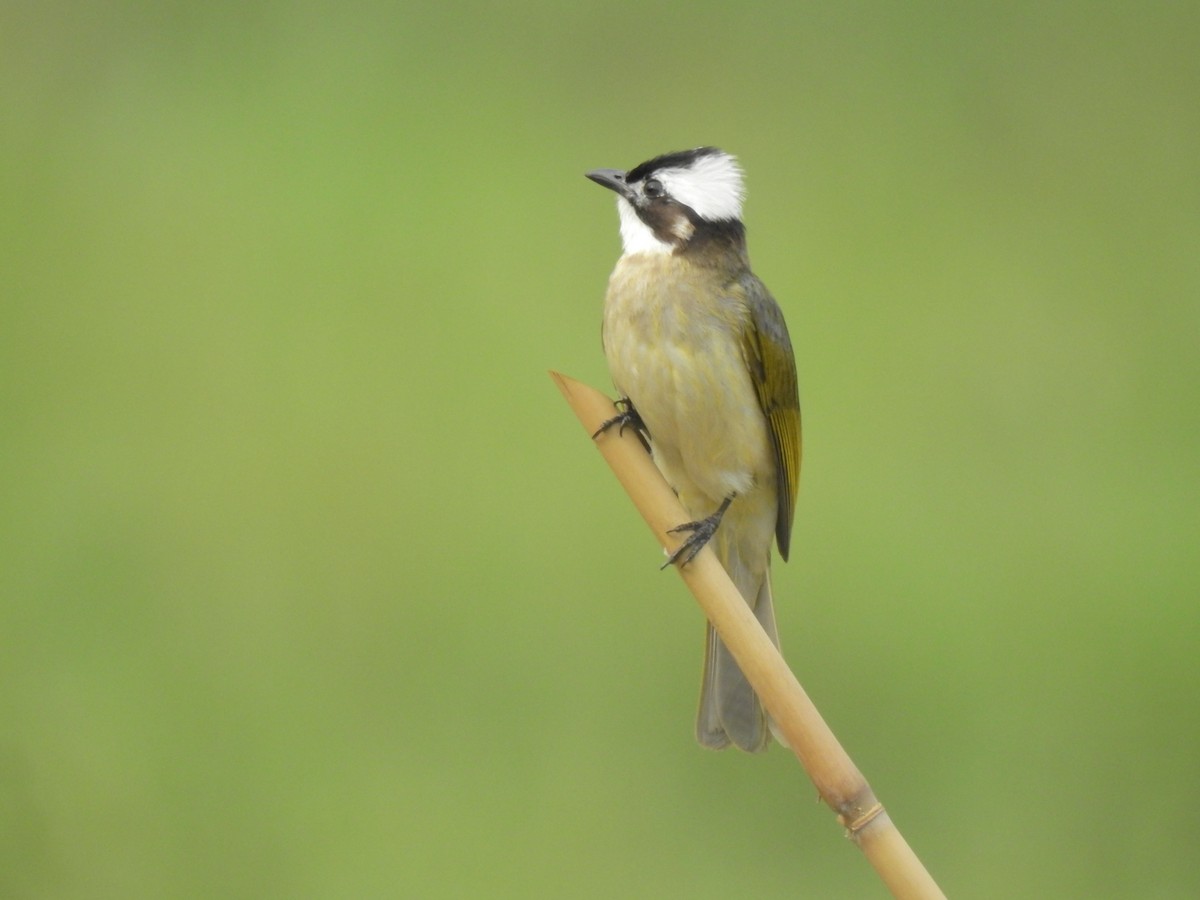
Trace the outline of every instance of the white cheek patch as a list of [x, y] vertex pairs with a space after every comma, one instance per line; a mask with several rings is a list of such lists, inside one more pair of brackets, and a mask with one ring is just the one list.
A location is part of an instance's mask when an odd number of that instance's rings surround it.
[[671, 227], [672, 232], [680, 241], [685, 242], [689, 241], [695, 232], [695, 227], [688, 218], [681, 216], [674, 221]]
[[659, 239], [650, 228], [638, 216], [631, 205], [623, 198], [618, 198], [617, 202], [620, 221], [620, 232], [623, 244], [624, 254], [631, 255], [639, 253], [668, 254], [672, 252], [673, 247]]
[[736, 220], [741, 218], [744, 195], [744, 184], [741, 170], [733, 156], [722, 152], [698, 157], [690, 166], [665, 169], [654, 173], [671, 197], [688, 206], [702, 218], [711, 221]]

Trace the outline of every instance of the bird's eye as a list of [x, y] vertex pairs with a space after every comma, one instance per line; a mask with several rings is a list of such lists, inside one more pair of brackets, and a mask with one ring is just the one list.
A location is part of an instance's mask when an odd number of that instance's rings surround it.
[[656, 199], [662, 197], [665, 192], [662, 183], [656, 179], [650, 179], [644, 183], [644, 192], [646, 196], [651, 199]]

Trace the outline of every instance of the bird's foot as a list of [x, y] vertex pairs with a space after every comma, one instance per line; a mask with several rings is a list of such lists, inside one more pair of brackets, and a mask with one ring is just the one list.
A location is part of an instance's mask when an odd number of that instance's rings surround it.
[[664, 569], [678, 561], [681, 566], [688, 564], [712, 538], [733, 499], [732, 495], [727, 497], [713, 514], [703, 519], [682, 524], [669, 530], [669, 533], [689, 532], [688, 536], [676, 550], [670, 554], [660, 569]]
[[651, 452], [648, 429], [632, 403], [628, 398], [621, 398], [614, 403], [618, 410], [617, 415], [603, 422], [593, 434], [593, 439], [597, 438], [614, 426], [618, 426], [618, 435], [622, 436], [626, 428], [634, 428], [639, 439], [647, 452]]

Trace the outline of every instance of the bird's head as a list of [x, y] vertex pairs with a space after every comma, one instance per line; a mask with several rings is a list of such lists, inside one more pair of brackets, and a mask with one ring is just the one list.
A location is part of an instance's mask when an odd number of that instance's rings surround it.
[[744, 188], [742, 172], [734, 157], [713, 146], [661, 155], [642, 163], [627, 172], [614, 169], [599, 169], [587, 173], [587, 178], [617, 193], [621, 235], [625, 253], [673, 253], [718, 237], [740, 241], [744, 232], [741, 217]]

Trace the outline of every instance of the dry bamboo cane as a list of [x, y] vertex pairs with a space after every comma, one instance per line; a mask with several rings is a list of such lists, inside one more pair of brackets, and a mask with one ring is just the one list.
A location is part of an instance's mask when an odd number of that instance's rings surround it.
[[[838, 821], [863, 852], [896, 899], [913, 900], [945, 897], [902, 836], [864, 778], [830, 730], [712, 552], [707, 546], [690, 563], [676, 568], [754, 688], [775, 723], [815, 785], [823, 801], [837, 813]], [[668, 530], [690, 519], [631, 428], [623, 435], [610, 428], [595, 443], [661, 544], [670, 552], [682, 541]], [[617, 412], [611, 400], [597, 390], [553, 371], [549, 373], [590, 436]]]

